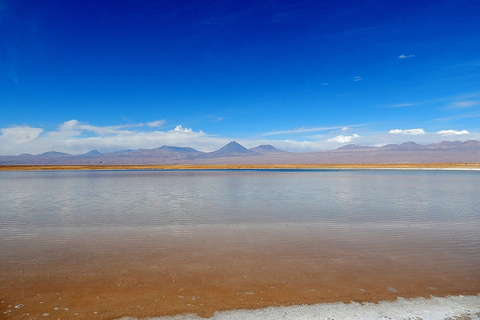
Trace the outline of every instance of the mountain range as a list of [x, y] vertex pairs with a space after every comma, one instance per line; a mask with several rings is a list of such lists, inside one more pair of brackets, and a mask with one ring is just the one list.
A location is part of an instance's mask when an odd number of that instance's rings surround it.
[[263, 145], [248, 149], [233, 141], [218, 150], [211, 152], [204, 152], [188, 147], [164, 146], [152, 149], [122, 150], [109, 153], [101, 153], [96, 150], [92, 150], [86, 153], [75, 155], [52, 151], [36, 155], [26, 154], [15, 156], [0, 156], [0, 165], [112, 165], [129, 164], [136, 165], [147, 164], [151, 165], [182, 164], [280, 164], [369, 163], [397, 163], [460, 162], [480, 162], [480, 141], [474, 140], [462, 141], [444, 141], [427, 145], [420, 145], [410, 141], [400, 144], [391, 144], [380, 147], [372, 147], [350, 144], [334, 150], [296, 153], [282, 151], [270, 145]]

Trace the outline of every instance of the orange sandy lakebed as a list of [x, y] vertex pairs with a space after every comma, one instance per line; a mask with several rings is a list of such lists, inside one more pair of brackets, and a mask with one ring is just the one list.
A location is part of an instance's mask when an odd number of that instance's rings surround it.
[[[335, 229], [321, 241], [311, 240], [307, 231], [300, 237], [292, 235], [297, 231], [293, 225], [289, 232], [252, 226], [232, 235], [227, 228], [202, 230], [194, 235], [184, 228], [149, 232], [141, 236], [137, 232], [125, 231], [106, 237], [84, 234], [62, 239], [47, 235], [28, 240], [3, 241], [0, 283], [2, 316], [6, 319], [33, 319], [45, 314], [62, 319], [111, 319], [127, 316], [141, 317], [193, 313], [207, 317], [220, 310], [244, 309], [341, 301], [375, 302], [403, 297], [421, 297], [455, 295], [472, 295], [480, 293], [480, 269], [474, 260], [479, 258], [460, 254], [454, 257], [450, 253], [442, 254], [435, 250], [424, 252], [422, 247], [436, 241], [445, 242], [438, 234], [422, 239], [417, 237], [409, 241], [400, 241], [386, 233], [382, 243], [374, 244], [363, 234], [348, 235], [342, 240], [335, 239], [334, 233], [343, 232]], [[30, 241], [49, 242], [48, 246], [29, 248]], [[455, 240], [450, 240], [450, 245], [455, 245]]]

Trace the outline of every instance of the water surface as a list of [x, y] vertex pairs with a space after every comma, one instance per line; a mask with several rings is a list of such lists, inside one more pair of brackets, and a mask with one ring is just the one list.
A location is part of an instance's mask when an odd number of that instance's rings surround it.
[[191, 312], [207, 316], [219, 310], [324, 302], [375, 301], [405, 297], [440, 295], [478, 294], [480, 290], [480, 196], [480, 171], [396, 170], [187, 170], [183, 171], [80, 171], [0, 172], [0, 302], [0, 309], [7, 318], [16, 319], [46, 314], [66, 318], [76, 314], [84, 318], [109, 319], [125, 315], [150, 316]]

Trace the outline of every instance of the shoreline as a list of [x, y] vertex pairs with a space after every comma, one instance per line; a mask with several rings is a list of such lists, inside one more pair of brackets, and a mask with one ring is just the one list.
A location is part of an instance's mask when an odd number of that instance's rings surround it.
[[184, 170], [266, 170], [270, 169], [274, 170], [283, 169], [287, 170], [318, 169], [410, 169], [433, 170], [480, 170], [480, 163], [475, 162], [473, 163], [392, 163], [378, 164], [374, 163], [356, 164], [275, 164], [262, 165], [254, 164], [224, 165], [220, 164], [208, 165], [0, 165], [0, 171], [61, 171], [84, 170]]
[[[326, 320], [330, 319], [345, 320], [409, 319], [439, 320], [458, 319], [473, 319], [480, 316], [480, 295], [466, 296], [455, 296], [422, 298], [422, 297], [407, 299], [401, 298], [391, 301], [380, 301], [376, 303], [359, 303], [355, 302], [345, 303], [340, 302], [334, 303], [322, 303], [310, 305], [300, 305], [254, 309], [242, 309], [216, 312], [212, 317], [206, 318], [212, 320], [221, 320], [228, 319], [232, 320], [263, 319], [315, 319]], [[206, 319], [194, 314], [183, 314], [178, 316], [150, 317], [144, 320], [195, 320]], [[137, 320], [140, 318], [130, 317], [124, 317], [115, 320]]]
[[[328, 320], [332, 319], [343, 320], [368, 320], [401, 319], [445, 320], [454, 319], [478, 319], [480, 315], [480, 295], [472, 295], [468, 296], [458, 295], [445, 297], [431, 296], [427, 298], [419, 297], [406, 299], [400, 297], [392, 301], [380, 301], [376, 303], [367, 302], [361, 303], [352, 301], [348, 303], [339, 302], [296, 305], [271, 307], [256, 309], [240, 309], [215, 312], [211, 317], [203, 318], [195, 314], [181, 314], [173, 316], [163, 316], [142, 318], [146, 320], [226, 320], [289, 319], [304, 320], [309, 319]], [[126, 316], [113, 320], [140, 320], [136, 317]]]

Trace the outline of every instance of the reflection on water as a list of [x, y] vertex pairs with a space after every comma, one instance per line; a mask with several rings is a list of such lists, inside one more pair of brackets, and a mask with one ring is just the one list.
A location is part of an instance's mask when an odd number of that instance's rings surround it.
[[360, 223], [386, 223], [398, 225], [416, 225], [438, 223], [470, 224], [480, 222], [478, 211], [480, 200], [476, 192], [480, 186], [480, 176], [479, 172], [425, 171], [342, 171], [326, 170], [321, 171], [148, 171], [4, 172], [0, 173], [0, 203], [2, 210], [0, 214], [0, 230], [57, 227], [64, 228], [159, 227], [185, 225], [198, 225], [252, 223], [344, 223], [351, 226]]
[[[0, 300], [47, 299], [65, 289], [67, 297], [73, 287], [78, 291], [103, 283], [94, 291], [85, 291], [81, 299], [72, 295], [69, 310], [85, 308], [85, 304], [116, 308], [115, 299], [120, 303], [125, 292], [117, 289], [126, 286], [139, 300], [154, 293], [165, 305], [153, 309], [163, 314], [191, 311], [201, 313], [202, 311], [321, 301], [372, 301], [391, 296], [478, 293], [480, 289], [480, 171], [308, 170], [248, 170], [248, 171], [53, 171], [53, 172], [0, 172]], [[173, 294], [178, 299], [178, 290], [208, 297], [209, 301], [196, 300], [185, 304], [171, 300]], [[110, 302], [84, 298], [85, 292], [100, 296], [111, 296]], [[16, 290], [21, 282], [28, 290]], [[240, 292], [254, 292], [253, 295], [238, 294]], [[149, 294], [138, 292], [150, 288]], [[67, 282], [70, 290], [61, 287]], [[148, 306], [147, 299], [139, 303]], [[181, 282], [183, 288], [174, 287]]]

